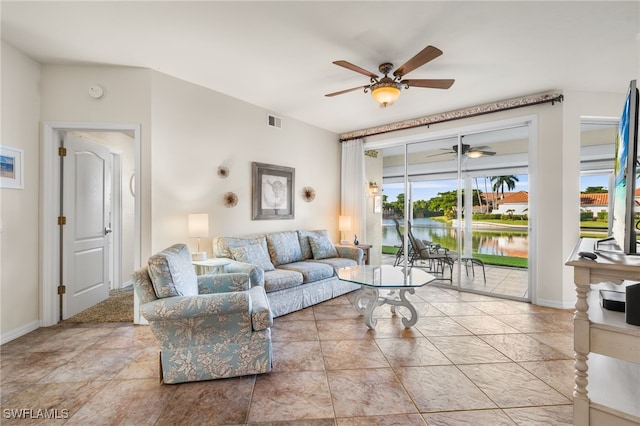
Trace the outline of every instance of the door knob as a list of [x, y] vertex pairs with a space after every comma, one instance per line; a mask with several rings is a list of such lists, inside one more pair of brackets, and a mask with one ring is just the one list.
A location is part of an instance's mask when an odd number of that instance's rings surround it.
[[104, 235], [107, 235], [112, 232], [112, 229], [108, 227], [106, 227], [104, 231]]

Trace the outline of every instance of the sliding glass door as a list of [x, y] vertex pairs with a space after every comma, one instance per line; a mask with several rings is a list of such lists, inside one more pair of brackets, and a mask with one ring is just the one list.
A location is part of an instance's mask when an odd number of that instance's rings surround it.
[[437, 285], [453, 287], [457, 289], [524, 300], [530, 299], [528, 270], [530, 229], [529, 223], [528, 160], [529, 135], [528, 126], [524, 124], [501, 129], [453, 135], [383, 149], [383, 165], [385, 205], [383, 245], [401, 247], [406, 256], [393, 257], [394, 263], [405, 262], [411, 266], [423, 268], [437, 275]]

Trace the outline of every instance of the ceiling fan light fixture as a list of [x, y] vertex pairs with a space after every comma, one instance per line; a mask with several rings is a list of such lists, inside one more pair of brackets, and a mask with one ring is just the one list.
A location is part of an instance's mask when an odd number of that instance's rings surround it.
[[383, 107], [389, 106], [395, 102], [400, 96], [401, 84], [397, 82], [392, 81], [389, 79], [390, 81], [381, 81], [372, 85], [371, 90], [372, 97]]
[[477, 151], [471, 150], [465, 153], [470, 158], [478, 158], [484, 155], [485, 154], [481, 151]]

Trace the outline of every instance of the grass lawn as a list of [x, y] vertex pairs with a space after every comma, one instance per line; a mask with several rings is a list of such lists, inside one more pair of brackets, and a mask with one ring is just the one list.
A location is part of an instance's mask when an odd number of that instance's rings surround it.
[[[502, 266], [522, 268], [528, 268], [528, 259], [524, 258], [513, 257], [494, 255], [489, 255], [479, 254], [475, 253], [473, 257], [483, 261], [487, 265]], [[396, 255], [398, 248], [391, 246], [382, 246], [382, 254], [387, 254]]]

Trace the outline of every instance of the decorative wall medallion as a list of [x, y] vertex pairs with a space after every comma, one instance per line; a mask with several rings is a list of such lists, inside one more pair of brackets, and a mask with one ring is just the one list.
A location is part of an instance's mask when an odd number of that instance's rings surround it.
[[304, 201], [308, 202], [312, 202], [315, 198], [316, 194], [316, 191], [311, 187], [304, 187], [302, 191], [303, 191], [303, 197]]
[[217, 173], [220, 178], [227, 178], [229, 174], [229, 171], [227, 167], [225, 166], [219, 166], [217, 170]]
[[231, 192], [226, 192], [223, 197], [224, 201], [224, 205], [229, 208], [234, 207], [237, 205], [238, 199], [237, 195], [235, 193]]

